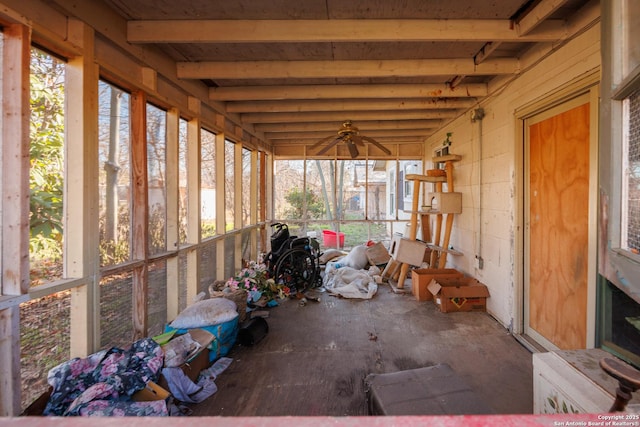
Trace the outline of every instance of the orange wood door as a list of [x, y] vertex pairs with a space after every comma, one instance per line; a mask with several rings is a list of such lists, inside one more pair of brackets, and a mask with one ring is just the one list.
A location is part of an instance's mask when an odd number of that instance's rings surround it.
[[560, 349], [586, 348], [588, 268], [589, 158], [589, 104], [585, 103], [528, 126], [529, 138], [529, 270], [528, 327]]

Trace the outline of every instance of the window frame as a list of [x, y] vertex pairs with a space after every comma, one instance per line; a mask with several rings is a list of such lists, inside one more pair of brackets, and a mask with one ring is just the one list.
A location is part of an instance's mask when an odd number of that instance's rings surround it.
[[640, 256], [622, 248], [622, 217], [625, 204], [623, 188], [625, 147], [624, 99], [640, 87], [640, 66], [625, 71], [628, 52], [626, 48], [625, 31], [618, 30], [639, 21], [640, 17], [627, 13], [625, 6], [629, 0], [604, 0], [602, 4], [602, 78], [601, 92], [602, 106], [600, 120], [600, 143], [599, 158], [600, 202], [599, 225], [600, 229], [599, 244], [599, 258], [598, 273], [640, 303], [640, 260]]

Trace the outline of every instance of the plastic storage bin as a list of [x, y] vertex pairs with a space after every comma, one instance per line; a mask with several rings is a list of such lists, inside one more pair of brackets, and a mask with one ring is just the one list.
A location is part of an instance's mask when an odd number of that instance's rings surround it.
[[339, 247], [341, 248], [344, 246], [345, 234], [341, 232], [337, 232], [330, 230], [322, 230], [323, 242], [323, 247], [336, 247], [338, 239], [339, 237]]

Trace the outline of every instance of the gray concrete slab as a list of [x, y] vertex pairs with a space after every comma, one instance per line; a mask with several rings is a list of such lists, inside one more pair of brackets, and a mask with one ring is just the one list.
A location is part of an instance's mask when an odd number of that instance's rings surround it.
[[410, 294], [395, 294], [384, 284], [372, 300], [349, 300], [322, 294], [320, 302], [309, 302], [303, 306], [295, 300], [281, 301], [280, 305], [269, 310], [269, 333], [263, 340], [250, 347], [235, 346], [229, 354], [235, 361], [216, 381], [219, 391], [203, 403], [192, 406], [194, 416], [254, 416], [303, 415], [355, 416], [367, 414], [364, 378], [371, 373], [387, 373], [432, 366], [445, 363], [477, 393], [496, 414], [532, 413], [532, 354], [516, 341], [508, 331], [487, 313], [440, 313], [432, 302], [418, 302]]

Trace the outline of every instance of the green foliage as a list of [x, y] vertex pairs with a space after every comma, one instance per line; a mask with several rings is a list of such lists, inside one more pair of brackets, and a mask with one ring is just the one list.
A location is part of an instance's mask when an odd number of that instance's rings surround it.
[[30, 90], [31, 107], [30, 128], [30, 249], [34, 259], [60, 259], [62, 255], [63, 175], [64, 98], [64, 64], [41, 52], [33, 50], [31, 63]]
[[216, 233], [216, 226], [215, 222], [210, 221], [206, 222], [202, 221], [204, 222], [201, 225], [201, 236], [206, 237], [210, 237], [215, 235]]
[[[289, 191], [285, 197], [285, 200], [292, 206], [284, 212], [287, 219], [302, 219], [300, 218], [315, 219], [322, 218], [324, 211], [324, 202], [312, 190], [308, 189], [306, 190], [306, 194], [299, 188], [295, 187]], [[306, 198], [306, 212], [304, 208], [305, 196]]]

